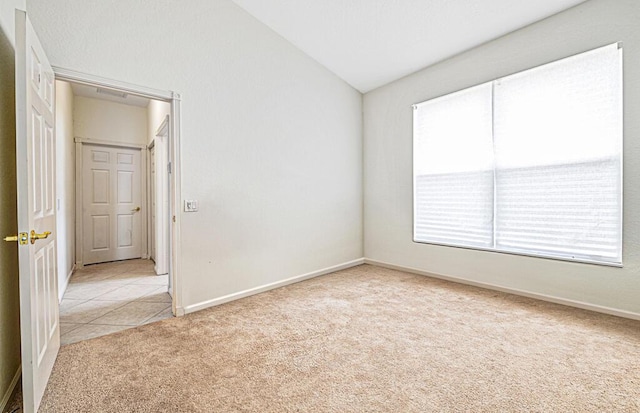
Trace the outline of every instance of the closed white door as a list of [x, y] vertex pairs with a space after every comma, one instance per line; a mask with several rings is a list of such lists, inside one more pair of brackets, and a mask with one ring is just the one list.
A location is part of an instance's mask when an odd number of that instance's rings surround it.
[[156, 178], [155, 145], [149, 149], [150, 177], [149, 181], [150, 183], [150, 204], [149, 208], [150, 216], [150, 258], [156, 262], [156, 206], [157, 202], [156, 197], [157, 192], [156, 187]]
[[16, 10], [16, 152], [18, 201], [17, 205], [19, 233], [17, 237], [6, 237], [6, 241], [18, 241], [19, 269], [22, 370], [24, 413], [32, 413], [37, 411], [56, 358], [60, 346], [57, 280], [55, 194], [54, 73], [31, 25], [25, 12]]
[[83, 244], [82, 264], [90, 264], [142, 257], [141, 170], [141, 149], [85, 144], [83, 145], [82, 166], [82, 184], [83, 216], [82, 221]]

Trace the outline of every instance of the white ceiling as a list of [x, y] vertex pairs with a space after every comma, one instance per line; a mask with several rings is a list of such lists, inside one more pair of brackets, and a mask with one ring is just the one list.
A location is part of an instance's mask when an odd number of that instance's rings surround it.
[[89, 86], [70, 82], [74, 96], [81, 96], [95, 99], [104, 100], [134, 106], [147, 107], [150, 101], [149, 99], [134, 95], [128, 94], [124, 97], [115, 96], [103, 93], [98, 93], [96, 86]]
[[523, 27], [578, 4], [586, 0], [306, 0], [232, 0], [237, 4], [313, 58], [363, 93], [378, 87], [459, 53]]

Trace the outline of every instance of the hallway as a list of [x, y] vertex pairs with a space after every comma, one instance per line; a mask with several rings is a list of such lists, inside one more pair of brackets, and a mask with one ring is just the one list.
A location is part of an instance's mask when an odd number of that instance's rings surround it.
[[152, 260], [135, 259], [87, 266], [74, 272], [60, 305], [61, 344], [64, 345], [117, 332], [129, 328], [172, 317], [171, 306], [171, 298], [167, 291], [168, 275], [159, 276], [155, 274]]

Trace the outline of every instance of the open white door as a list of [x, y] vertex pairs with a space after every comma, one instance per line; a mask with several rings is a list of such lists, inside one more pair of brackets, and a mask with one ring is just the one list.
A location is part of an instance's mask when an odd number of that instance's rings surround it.
[[37, 412], [60, 346], [55, 230], [56, 220], [55, 196], [54, 73], [30, 23], [25, 12], [16, 9], [16, 140], [18, 212], [19, 272], [23, 395], [25, 413]]

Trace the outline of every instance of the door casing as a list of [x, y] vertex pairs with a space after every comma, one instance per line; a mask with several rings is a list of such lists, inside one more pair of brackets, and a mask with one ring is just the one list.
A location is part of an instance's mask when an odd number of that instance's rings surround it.
[[115, 91], [126, 93], [169, 103], [171, 121], [169, 126], [168, 137], [170, 171], [169, 178], [169, 215], [171, 223], [169, 227], [169, 275], [172, 287], [172, 311], [175, 316], [183, 316], [185, 312], [183, 306], [181, 278], [181, 244], [180, 240], [181, 206], [181, 95], [175, 92], [154, 89], [79, 72], [52, 65], [57, 80], [104, 88]]

